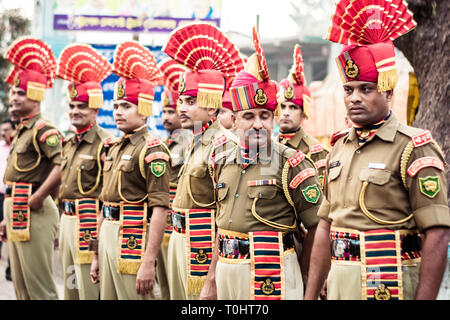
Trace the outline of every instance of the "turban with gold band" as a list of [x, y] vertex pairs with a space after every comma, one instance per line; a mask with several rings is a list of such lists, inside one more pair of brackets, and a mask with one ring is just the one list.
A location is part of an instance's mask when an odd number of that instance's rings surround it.
[[376, 82], [379, 92], [390, 90], [394, 88], [398, 79], [395, 62], [395, 54], [393, 40], [415, 28], [417, 24], [413, 19], [413, 14], [408, 9], [407, 1], [401, 0], [393, 0], [389, 1], [379, 0], [360, 0], [356, 1], [340, 0], [336, 5], [335, 12], [331, 18], [331, 24], [326, 39], [345, 45], [341, 53], [336, 59], [343, 83], [354, 80]]
[[248, 59], [245, 69], [237, 74], [230, 88], [230, 92], [233, 109], [233, 111], [237, 111], [246, 110], [254, 108], [264, 108], [274, 112], [277, 106], [277, 96], [278, 86], [276, 82], [270, 79], [267, 65], [263, 49], [255, 26], [253, 29], [253, 41], [256, 53], [250, 56]]
[[189, 69], [181, 77], [179, 88], [179, 94], [197, 97], [197, 106], [205, 108], [214, 108], [218, 109], [222, 107], [222, 98], [226, 85], [226, 79], [233, 76], [243, 68], [243, 62], [238, 49], [229, 40], [217, 27], [203, 23], [194, 23], [174, 30], [163, 50], [167, 54], [176, 61]]
[[179, 97], [178, 88], [179, 90], [180, 79], [182, 75], [186, 70], [185, 67], [179, 64], [171, 58], [166, 58], [161, 60], [158, 66], [164, 76], [165, 84], [165, 89], [163, 95], [163, 101], [162, 106], [165, 107], [177, 108], [177, 102]]
[[163, 85], [163, 76], [157, 65], [156, 61], [149, 49], [142, 46], [136, 42], [132, 41], [128, 41], [118, 45], [114, 53], [113, 72], [120, 77], [116, 84], [114, 92], [114, 100], [124, 100], [137, 105], [139, 114], [147, 116], [152, 116], [152, 109], [154, 97], [154, 85]]
[[68, 88], [68, 95], [71, 101], [78, 101], [87, 103], [89, 108], [100, 109], [103, 105], [103, 95], [101, 83], [104, 79], [110, 75], [111, 71], [111, 66], [107, 60], [99, 53], [89, 45], [79, 44], [73, 44], [68, 46], [61, 52], [58, 63], [57, 77], [70, 81]]
[[309, 117], [309, 107], [311, 99], [311, 94], [306, 84], [306, 80], [304, 74], [304, 66], [303, 62], [302, 53], [299, 45], [297, 43], [294, 49], [294, 63], [291, 69], [287, 79], [280, 80], [279, 86], [280, 84], [279, 102], [282, 103], [286, 101], [290, 101], [301, 107], [306, 117]]
[[12, 43], [7, 49], [4, 56], [14, 66], [5, 81], [14, 86], [19, 87], [25, 91], [28, 99], [38, 101], [44, 101], [45, 89], [52, 87], [56, 73], [57, 66], [56, 59], [49, 45], [41, 40], [30, 37], [23, 37]]

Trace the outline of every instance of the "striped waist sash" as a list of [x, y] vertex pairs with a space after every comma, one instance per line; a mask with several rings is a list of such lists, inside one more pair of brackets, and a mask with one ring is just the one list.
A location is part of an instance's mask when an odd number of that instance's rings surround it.
[[31, 197], [32, 189], [32, 184], [28, 183], [20, 182], [14, 182], [12, 185], [12, 193], [11, 191], [12, 202], [10, 216], [10, 228], [8, 236], [9, 241], [15, 242], [16, 241], [29, 241], [30, 239], [31, 214], [31, 210], [28, 204], [29, 198]]
[[145, 251], [146, 243], [147, 221], [147, 203], [129, 204], [131, 203], [120, 202], [120, 234], [119, 238], [118, 273], [125, 274], [137, 274], [141, 264]]
[[[403, 300], [402, 265], [410, 265], [421, 261], [418, 247], [413, 244], [413, 237], [418, 235], [416, 232], [407, 230], [397, 230], [379, 229], [362, 232], [356, 230], [337, 228], [331, 227], [330, 235], [332, 242], [332, 261], [338, 263], [352, 261], [361, 264], [361, 287], [363, 300]], [[355, 250], [357, 245], [360, 250]], [[353, 254], [351, 247], [353, 243]]]

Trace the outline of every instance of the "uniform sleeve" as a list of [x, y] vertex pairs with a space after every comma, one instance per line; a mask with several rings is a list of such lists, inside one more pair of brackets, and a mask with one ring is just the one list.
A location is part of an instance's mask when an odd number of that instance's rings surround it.
[[318, 175], [313, 162], [306, 158], [300, 163], [300, 164], [290, 169], [288, 177], [288, 188], [297, 210], [297, 214], [299, 219], [305, 226], [307, 228], [313, 227], [318, 224], [319, 218], [317, 214], [321, 203], [322, 203], [323, 197], [321, 185], [318, 179]]
[[56, 128], [48, 125], [39, 130], [37, 137], [37, 141], [42, 152], [54, 165], [61, 165], [62, 161], [61, 155], [62, 147], [61, 139], [62, 135]]
[[450, 216], [447, 199], [447, 189], [446, 166], [445, 161], [441, 153], [434, 144], [430, 143], [429, 144], [414, 148], [409, 161], [406, 167], [406, 184], [408, 189], [411, 208], [418, 227], [421, 231], [425, 230], [431, 227], [435, 227], [439, 226], [450, 227]]
[[146, 183], [148, 195], [148, 203], [149, 207], [159, 206], [169, 208], [170, 197], [169, 196], [169, 187], [171, 175], [170, 156], [162, 148], [158, 147], [159, 148], [152, 148], [147, 151], [145, 159], [145, 164], [147, 168], [147, 175]]

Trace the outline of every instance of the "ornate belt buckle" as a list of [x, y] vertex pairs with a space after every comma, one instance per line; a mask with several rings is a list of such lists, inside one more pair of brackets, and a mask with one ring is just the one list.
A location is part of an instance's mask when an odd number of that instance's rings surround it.
[[183, 227], [182, 220], [182, 216], [178, 214], [174, 213], [172, 215], [172, 222], [173, 226], [179, 229], [182, 229]]
[[348, 258], [350, 254], [350, 240], [348, 239], [335, 239], [333, 242], [332, 247], [333, 255], [338, 258]]
[[235, 239], [224, 239], [223, 247], [223, 251], [225, 255], [239, 255], [239, 240]]

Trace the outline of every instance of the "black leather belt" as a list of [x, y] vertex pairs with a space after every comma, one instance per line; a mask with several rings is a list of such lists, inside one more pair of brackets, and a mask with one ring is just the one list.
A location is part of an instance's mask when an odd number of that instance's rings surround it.
[[[248, 255], [250, 247], [250, 240], [232, 239], [225, 239], [219, 238], [219, 251], [226, 255]], [[283, 237], [283, 247], [285, 251], [295, 246], [294, 237], [294, 232], [287, 232]]]
[[[348, 239], [333, 239], [331, 242], [331, 253], [333, 257], [340, 258], [347, 258], [347, 259], [352, 257], [360, 259], [360, 241], [355, 239]], [[409, 234], [401, 239], [402, 252], [416, 252], [420, 251], [422, 247], [422, 243], [421, 239], [418, 234]]]

